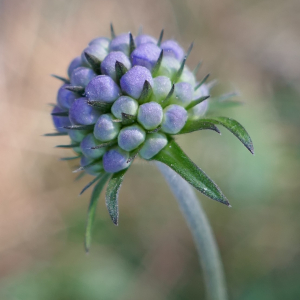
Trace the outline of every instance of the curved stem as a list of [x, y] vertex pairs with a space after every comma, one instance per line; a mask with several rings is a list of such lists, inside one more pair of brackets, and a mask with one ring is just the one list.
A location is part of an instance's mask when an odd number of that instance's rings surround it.
[[205, 280], [207, 299], [212, 300], [227, 300], [227, 293], [223, 268], [216, 242], [211, 228], [207, 218], [195, 193], [192, 186], [171, 169], [167, 166], [159, 162], [156, 163], [156, 164], [164, 176], [170, 187], [173, 193], [176, 197], [182, 212], [190, 229], [194, 239], [203, 271]]

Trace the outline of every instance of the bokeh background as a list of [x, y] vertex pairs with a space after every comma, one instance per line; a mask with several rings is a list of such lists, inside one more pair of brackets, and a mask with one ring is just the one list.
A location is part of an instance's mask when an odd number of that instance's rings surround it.
[[54, 103], [60, 82], [48, 75], [54, 73], [65, 77], [67, 67], [72, 58], [78, 55], [93, 37], [109, 35], [109, 25], [112, 21], [117, 33], [130, 31], [136, 34], [140, 25], [144, 26], [144, 32], [158, 37], [161, 29], [165, 28], [165, 38], [175, 38], [187, 49], [192, 40], [195, 44], [187, 63], [192, 68], [200, 60], [204, 61], [199, 78], [210, 72], [212, 78], [218, 78], [220, 83], [215, 92], [239, 91], [244, 106], [223, 111], [222, 115], [234, 117], [246, 127], [253, 140], [256, 152], [253, 157], [234, 136], [222, 129], [222, 136], [203, 131], [179, 138], [178, 142], [193, 160], [217, 182], [234, 206], [230, 209], [199, 194], [200, 199], [210, 219], [221, 253], [227, 278], [230, 299], [239, 300], [300, 299], [300, 293], [300, 198], [299, 172], [300, 168], [300, 83], [300, 2], [296, 0], [200, 0], [116, 0], [0, 0], [0, 187], [0, 300], [32, 300], [157, 299], [204, 299], [203, 278], [192, 239], [175, 200], [155, 166], [141, 161], [136, 161], [125, 179], [120, 195], [120, 225], [116, 228], [110, 220], [102, 196], [99, 202], [91, 252], [86, 256], [83, 247], [84, 226], [90, 191], [79, 198], [78, 193], [91, 178], [86, 177], [74, 184], [75, 174], [70, 173], [75, 164], [59, 161], [59, 157], [68, 155], [69, 150], [53, 149], [57, 143], [67, 142], [64, 137], [41, 137], [43, 133], [52, 132], [49, 103]]

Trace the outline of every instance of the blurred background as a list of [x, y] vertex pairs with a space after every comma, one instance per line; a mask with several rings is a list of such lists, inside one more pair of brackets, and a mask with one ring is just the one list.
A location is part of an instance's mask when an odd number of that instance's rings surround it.
[[78, 194], [84, 185], [92, 179], [88, 176], [74, 183], [75, 174], [70, 173], [75, 164], [59, 161], [59, 157], [68, 156], [69, 150], [54, 149], [54, 145], [68, 141], [65, 137], [41, 137], [44, 133], [53, 131], [48, 103], [55, 102], [59, 81], [50, 77], [52, 73], [65, 76], [68, 64], [96, 36], [110, 36], [109, 25], [113, 21], [116, 33], [132, 31], [135, 35], [142, 24], [145, 33], [158, 37], [161, 29], [165, 28], [165, 38], [175, 38], [187, 49], [191, 42], [196, 42], [187, 63], [192, 69], [200, 59], [204, 61], [199, 78], [210, 72], [212, 78], [218, 78], [220, 83], [215, 92], [239, 91], [244, 106], [223, 111], [222, 115], [234, 117], [244, 125], [252, 137], [256, 151], [253, 157], [232, 134], [222, 129], [222, 137], [212, 132], [198, 132], [178, 138], [178, 142], [191, 158], [216, 181], [232, 204], [231, 209], [198, 194], [210, 220], [220, 249], [226, 274], [230, 299], [238, 300], [300, 299], [300, 224], [299, 220], [300, 120], [300, 33], [300, 2], [296, 0], [200, 0], [122, 0], [117, 1], [107, 0], [0, 0], [0, 167], [0, 300], [32, 300], [157, 299], [204, 299], [203, 277], [191, 236], [175, 200], [155, 166], [141, 161], [136, 161], [125, 179], [120, 195], [120, 223], [117, 228], [111, 222], [105, 207], [103, 194], [99, 202], [91, 252], [86, 256], [83, 246], [85, 220], [90, 194], [90, 190], [79, 198]]

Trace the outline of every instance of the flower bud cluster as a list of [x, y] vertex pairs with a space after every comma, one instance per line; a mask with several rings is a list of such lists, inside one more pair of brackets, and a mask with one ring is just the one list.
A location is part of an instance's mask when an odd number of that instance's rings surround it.
[[185, 65], [186, 53], [175, 40], [158, 41], [149, 35], [141, 34], [134, 38], [129, 34], [122, 34], [111, 39], [100, 37], [92, 40], [79, 56], [72, 60], [68, 68], [69, 82], [64, 83], [57, 92], [57, 103], [52, 112], [53, 123], [58, 131], [67, 133], [70, 137], [75, 151], [81, 155], [81, 165], [87, 173], [95, 176], [101, 172], [115, 173], [128, 167], [138, 153], [142, 159], [150, 160], [167, 145], [171, 135], [179, 134], [188, 120], [194, 120], [202, 116], [206, 111], [208, 104], [207, 100], [198, 103], [194, 101], [202, 97], [209, 96], [209, 89], [205, 83], [199, 85], [194, 75]]

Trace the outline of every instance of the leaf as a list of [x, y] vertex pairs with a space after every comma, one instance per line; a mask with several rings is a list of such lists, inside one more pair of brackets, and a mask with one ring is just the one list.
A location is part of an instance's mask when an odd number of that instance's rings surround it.
[[188, 120], [182, 130], [178, 133], [176, 134], [184, 134], [200, 130], [205, 130], [210, 129], [208, 130], [213, 130], [220, 134], [220, 132], [218, 128], [212, 123], [204, 120], [203, 119], [199, 119], [197, 120]]
[[138, 100], [138, 103], [141, 104], [145, 103], [149, 101], [153, 92], [151, 85], [146, 79], [143, 86], [143, 89], [140, 96]]
[[128, 70], [124, 64], [118, 61], [116, 61], [115, 65], [116, 77], [116, 81], [119, 83], [121, 79], [121, 78]]
[[219, 188], [205, 173], [192, 162], [177, 144], [174, 140], [171, 140], [168, 145], [159, 152], [153, 159], [161, 162], [167, 165], [198, 190], [205, 195], [210, 198], [226, 205], [230, 206], [228, 201]]
[[49, 133], [42, 135], [44, 136], [48, 136], [46, 137], [51, 136], [65, 136], [69, 134], [66, 132], [56, 132], [54, 133]]
[[86, 225], [85, 236], [85, 240], [84, 244], [86, 252], [89, 252], [90, 246], [91, 246], [92, 232], [94, 222], [95, 218], [96, 209], [98, 201], [98, 200], [103, 189], [111, 174], [105, 173], [99, 181], [94, 188], [91, 198], [90, 204], [88, 209]]
[[115, 33], [112, 22], [110, 25], [111, 35], [111, 39], [114, 39], [116, 37]]
[[200, 89], [200, 86], [204, 84], [210, 75], [211, 74], [207, 74], [203, 79], [194, 89], [196, 91], [199, 87]]
[[121, 171], [117, 173], [114, 173], [109, 182], [108, 185], [106, 192], [106, 205], [110, 216], [112, 220], [115, 225], [118, 225], [118, 219], [119, 215], [118, 206], [118, 194], [126, 172], [127, 172], [128, 168], [126, 169]]
[[200, 61], [197, 65], [193, 71], [194, 76], [196, 77], [199, 70], [202, 64], [202, 61]]
[[80, 86], [65, 86], [64, 89], [66, 89], [75, 93], [82, 95], [84, 93], [85, 89], [84, 87]]
[[163, 57], [163, 49], [162, 49], [158, 58], [158, 59], [155, 64], [152, 70], [152, 77], [156, 77], [156, 75], [161, 65], [161, 64]]
[[130, 42], [129, 47], [129, 53], [131, 54], [135, 49], [136, 48], [135, 43], [133, 37], [131, 33], [129, 33]]
[[69, 116], [69, 112], [67, 111], [63, 111], [65, 112], [61, 112], [51, 113], [52, 116], [65, 117]]
[[189, 103], [185, 108], [187, 110], [188, 110], [199, 104], [209, 98], [210, 98], [210, 95], [206, 95], [208, 96], [204, 96], [194, 100]]
[[[101, 173], [97, 176], [84, 187], [81, 191], [79, 195], [80, 196], [90, 187], [96, 182], [103, 176], [103, 173]], [[85, 173], [79, 173], [82, 174], [87, 174]]]
[[89, 63], [96, 74], [101, 74], [101, 61], [95, 56], [87, 52], [84, 52], [84, 54], [88, 62]]
[[164, 29], [162, 29], [162, 30], [159, 37], [157, 44], [158, 48], [159, 46], [160, 48], [161, 44], [163, 37], [164, 33]]
[[207, 118], [201, 120], [205, 121], [210, 122], [214, 124], [219, 124], [225, 127], [226, 128], [236, 136], [253, 155], [254, 153], [254, 149], [252, 141], [249, 135], [245, 129], [240, 123], [233, 119], [225, 117], [216, 117], [212, 119], [211, 118], [207, 119]]
[[51, 76], [59, 80], [60, 80], [65, 83], [68, 84], [70, 83], [69, 79], [67, 79], [63, 77], [53, 74], [51, 74]]
[[190, 57], [189, 56], [193, 48], [194, 44], [194, 42], [192, 42], [188, 49], [187, 54], [186, 52], [186, 57]]
[[72, 148], [80, 146], [80, 143], [74, 143], [76, 144], [62, 145], [58, 145], [54, 147], [59, 148], [67, 148], [65, 149], [69, 148]]
[[82, 155], [77, 155], [79, 156], [70, 157], [66, 157], [60, 158], [61, 161], [65, 161], [74, 160], [82, 157], [80, 156]]

